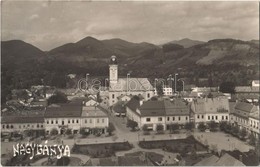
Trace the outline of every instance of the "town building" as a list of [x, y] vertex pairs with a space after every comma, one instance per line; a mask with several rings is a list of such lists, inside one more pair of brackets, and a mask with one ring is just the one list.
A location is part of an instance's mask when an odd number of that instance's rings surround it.
[[109, 125], [109, 119], [106, 113], [103, 109], [98, 106], [83, 106], [81, 117], [81, 123], [80, 127], [85, 128], [90, 133], [92, 133], [94, 128], [95, 129], [99, 132], [97, 133], [106, 133], [106, 131]]
[[159, 101], [145, 101], [141, 100], [136, 96], [135, 95], [126, 105], [126, 115], [129, 119], [137, 122], [138, 123], [138, 127], [141, 128], [145, 125], [150, 129], [152, 130], [156, 130], [157, 125], [161, 124], [162, 126], [163, 124], [163, 129], [165, 130], [169, 129], [169, 125], [174, 123], [183, 124], [189, 122], [189, 110], [188, 106], [184, 104], [184, 102], [177, 100], [171, 101], [167, 100]]
[[237, 102], [234, 106], [230, 115], [231, 118], [230, 119], [231, 124], [235, 124], [239, 126], [240, 130], [241, 128], [245, 128], [247, 131], [256, 135], [258, 134], [259, 135], [260, 128], [259, 125], [259, 107], [256, 106], [248, 103], [242, 102]]
[[52, 129], [54, 129], [58, 130], [59, 134], [64, 134], [66, 130], [67, 129], [71, 129], [73, 133], [78, 133], [80, 129], [81, 125], [80, 126], [81, 122], [80, 121], [82, 113], [82, 103], [80, 102], [76, 103], [58, 104], [53, 104], [47, 107], [44, 117], [45, 126], [46, 134], [48, 134], [50, 133]]
[[109, 67], [109, 106], [111, 106], [117, 102], [118, 101], [118, 97], [124, 95], [142, 95], [146, 101], [147, 100], [150, 99], [154, 94], [154, 89], [153, 87], [147, 78], [131, 78], [128, 74], [126, 78], [118, 78], [118, 64], [116, 56], [111, 56]]
[[1, 119], [1, 132], [9, 132], [9, 133], [13, 132], [17, 132], [19, 133], [23, 132], [27, 130], [44, 130], [45, 126], [44, 125], [44, 117], [39, 115], [33, 115], [29, 116], [2, 116]]
[[196, 125], [201, 122], [208, 122], [213, 121], [219, 123], [217, 122], [224, 121], [229, 121], [229, 115], [230, 111], [229, 106], [229, 102], [227, 98], [204, 98], [202, 99], [195, 99], [191, 104], [191, 108], [193, 115], [193, 119]]

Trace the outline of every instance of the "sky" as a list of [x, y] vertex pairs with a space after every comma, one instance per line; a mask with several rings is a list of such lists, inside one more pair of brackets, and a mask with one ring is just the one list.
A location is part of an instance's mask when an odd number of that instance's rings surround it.
[[17, 39], [27, 42], [35, 46], [44, 51], [47, 51], [67, 43], [76, 42], [85, 37], [91, 36], [100, 40], [115, 38], [120, 38], [132, 42], [147, 42], [155, 44], [162, 44], [171, 41], [186, 38], [205, 41], [222, 38], [231, 38], [245, 40], [259, 39], [259, 2], [174, 2], [154, 2], [150, 1], [120, 2], [114, 2], [66, 1], [14, 1], [2, 2], [2, 23], [1, 27], [2, 31], [1, 37], [3, 41]]

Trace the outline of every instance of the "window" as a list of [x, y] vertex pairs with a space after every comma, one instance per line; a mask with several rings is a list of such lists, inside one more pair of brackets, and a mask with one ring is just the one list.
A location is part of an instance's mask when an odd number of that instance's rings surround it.
[[12, 125], [10, 125], [10, 128], [13, 129], [15, 127]]
[[5, 127], [5, 125], [2, 125], [3, 130]]
[[91, 122], [89, 123], [92, 123], [92, 119], [88, 120]]
[[228, 116], [226, 116], [226, 120], [228, 120]]
[[222, 116], [222, 120], [224, 120], [224, 116]]
[[53, 124], [53, 120], [52, 119], [51, 124]]
[[24, 128], [27, 126], [23, 125], [23, 129]]
[[47, 119], [47, 124], [49, 124], [49, 121]]
[[167, 121], [171, 120], [170, 119], [170, 117], [167, 117]]
[[56, 120], [56, 124], [58, 124], [58, 120]]
[[104, 123], [104, 119], [102, 119], [102, 123]]
[[41, 125], [41, 128], [43, 128], [43, 125]]
[[37, 128], [39, 128], [39, 124], [37, 124]]
[[212, 120], [214, 120], [214, 116], [212, 116]]
[[19, 129], [21, 129], [21, 125], [19, 125]]
[[159, 116], [158, 121], [162, 121], [162, 117], [160, 117]]
[[99, 123], [99, 119], [97, 119], [97, 123]]
[[175, 117], [173, 117], [173, 121], [175, 121]]
[[28, 123], [27, 127], [31, 126], [29, 125]]
[[147, 97], [150, 98], [150, 93], [149, 94], [148, 92]]
[[210, 116], [208, 116], [208, 120], [210, 120]]
[[73, 118], [72, 123], [74, 123], [74, 119]]
[[85, 119], [85, 123], [87, 123], [87, 119]]
[[188, 117], [186, 115], [186, 120], [188, 120]]
[[179, 120], [180, 122], [181, 118], [179, 115]]
[[204, 115], [202, 115], [202, 120], [204, 117]]
[[70, 123], [70, 119], [69, 118], [68, 123]]
[[197, 115], [198, 120], [200, 117], [200, 115]]
[[146, 118], [146, 122], [150, 122], [151, 120], [151, 118]]
[[79, 123], [79, 120], [77, 118], [76, 123]]
[[115, 97], [115, 95], [113, 93], [112, 96], [113, 100]]
[[34, 128], [34, 125], [31, 125], [32, 128]]
[[218, 120], [218, 116], [215, 116], [215, 119]]
[[6, 128], [9, 129], [9, 125], [6, 125]]

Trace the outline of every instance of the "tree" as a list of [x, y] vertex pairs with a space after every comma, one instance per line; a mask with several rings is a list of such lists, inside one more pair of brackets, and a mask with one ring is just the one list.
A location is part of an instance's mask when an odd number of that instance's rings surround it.
[[231, 131], [233, 135], [238, 136], [239, 131], [239, 127], [237, 125], [233, 125], [231, 128]]
[[175, 51], [180, 50], [184, 48], [182, 45], [172, 43], [169, 43], [165, 44], [162, 46], [164, 54], [165, 53]]
[[162, 96], [164, 94], [163, 91], [163, 84], [162, 83], [158, 83], [156, 86], [157, 95], [160, 96]]
[[206, 129], [206, 125], [202, 122], [200, 122], [198, 126], [198, 129], [202, 132], [204, 132]]
[[52, 96], [48, 99], [48, 104], [51, 105], [49, 104], [62, 103], [66, 103], [68, 101], [67, 97], [64, 93], [60, 92], [56, 92], [56, 94]]
[[253, 146], [255, 146], [256, 140], [256, 138], [254, 134], [252, 133], [250, 133], [249, 138], [249, 144]]
[[128, 119], [127, 122], [127, 126], [131, 128], [133, 132], [135, 129], [138, 125], [139, 124], [135, 121]]
[[81, 127], [79, 131], [79, 133], [83, 136], [84, 136], [88, 135], [87, 128], [85, 127]]
[[229, 93], [234, 94], [235, 92], [235, 84], [232, 82], [222, 82], [220, 85], [219, 90], [220, 92], [225, 93]]
[[187, 130], [191, 130], [195, 127], [193, 122], [187, 122], [186, 124], [185, 122], [184, 128]]
[[143, 125], [142, 130], [144, 131], [148, 131], [148, 127], [145, 123], [145, 125]]
[[113, 131], [115, 130], [115, 128], [113, 124], [114, 123], [109, 122], [109, 125], [107, 129], [108, 134], [111, 136]]
[[211, 132], [212, 131], [216, 131], [218, 126], [216, 122], [214, 121], [210, 121], [208, 124], [208, 126]]
[[227, 128], [226, 130], [227, 126], [227, 122], [225, 121], [221, 121], [219, 125], [219, 127], [221, 131], [225, 131], [226, 133]]
[[68, 128], [67, 130], [66, 128], [65, 134], [67, 135], [71, 135], [72, 133], [72, 129]]
[[58, 130], [55, 128], [54, 128], [50, 131], [50, 135], [54, 136], [58, 134]]
[[156, 127], [156, 131], [159, 133], [163, 131], [164, 129], [163, 125], [162, 124], [158, 124]]
[[247, 134], [247, 132], [245, 128], [241, 128], [243, 129], [239, 130], [239, 136], [244, 140]]
[[158, 101], [158, 98], [155, 96], [154, 95], [151, 99], [151, 101]]
[[175, 124], [171, 124], [170, 127], [170, 132], [175, 133], [179, 128], [179, 124], [177, 123], [173, 123]]

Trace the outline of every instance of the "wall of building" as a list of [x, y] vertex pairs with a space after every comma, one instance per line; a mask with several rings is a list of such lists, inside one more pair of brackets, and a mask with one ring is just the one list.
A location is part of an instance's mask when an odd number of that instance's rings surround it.
[[32, 130], [30, 129], [36, 130], [40, 130], [45, 128], [44, 123], [12, 123], [8, 124], [1, 124], [1, 131], [4, 132], [22, 132], [26, 130]]

